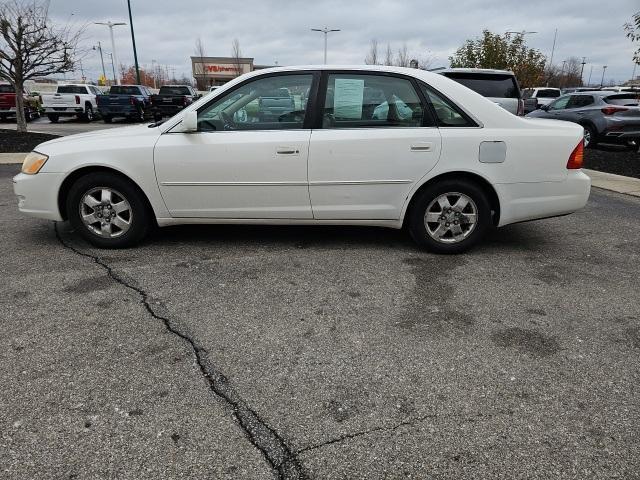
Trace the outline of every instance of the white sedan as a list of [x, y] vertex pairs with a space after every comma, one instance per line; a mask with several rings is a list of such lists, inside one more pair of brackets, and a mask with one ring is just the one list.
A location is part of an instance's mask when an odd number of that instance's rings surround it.
[[366, 66], [306, 66], [261, 70], [244, 75], [212, 92], [162, 124], [135, 126], [76, 135], [45, 142], [28, 155], [13, 184], [22, 213], [55, 221], [69, 220], [79, 234], [98, 247], [124, 247], [140, 242], [153, 224], [160, 226], [194, 223], [329, 224], [368, 225], [398, 228], [407, 227], [416, 243], [434, 252], [458, 253], [476, 244], [491, 227], [572, 213], [586, 205], [591, 181], [581, 170], [583, 153], [583, 128], [573, 123], [517, 117], [462, 85], [443, 76], [415, 69]]

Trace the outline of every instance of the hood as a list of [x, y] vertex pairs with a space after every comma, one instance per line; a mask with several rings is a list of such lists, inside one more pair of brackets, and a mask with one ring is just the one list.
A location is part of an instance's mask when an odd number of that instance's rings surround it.
[[140, 137], [156, 137], [160, 135], [160, 130], [156, 127], [149, 127], [149, 124], [137, 125], [107, 129], [65, 136], [58, 138], [39, 144], [34, 150], [38, 151], [44, 154], [61, 149], [65, 150], [70, 147], [84, 145], [91, 143], [95, 144], [99, 143], [103, 145], [107, 142], [117, 144], [119, 139], [124, 139], [135, 136]]

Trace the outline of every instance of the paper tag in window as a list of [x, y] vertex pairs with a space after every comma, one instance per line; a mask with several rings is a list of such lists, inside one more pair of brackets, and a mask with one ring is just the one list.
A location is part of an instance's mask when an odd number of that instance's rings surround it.
[[360, 79], [335, 79], [334, 106], [334, 117], [337, 119], [352, 119], [359, 120], [362, 118], [362, 114], [364, 87], [364, 80]]

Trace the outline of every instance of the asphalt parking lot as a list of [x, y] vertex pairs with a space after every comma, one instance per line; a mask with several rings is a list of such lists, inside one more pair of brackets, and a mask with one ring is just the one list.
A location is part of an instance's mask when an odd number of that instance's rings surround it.
[[[28, 131], [32, 132], [63, 136], [119, 127], [136, 124], [123, 118], [116, 118], [112, 123], [106, 124], [102, 120], [98, 120], [91, 122], [86, 122], [74, 117], [65, 118], [61, 118], [58, 123], [51, 123], [47, 117], [41, 117], [28, 123]], [[0, 122], [0, 128], [16, 129], [15, 119], [9, 117], [8, 121]]]
[[20, 167], [0, 164], [1, 301], [1, 462], [4, 479], [268, 478], [569, 479], [640, 479], [640, 199], [594, 189], [587, 208], [571, 216], [511, 226], [494, 232], [482, 246], [463, 256], [436, 256], [418, 251], [403, 232], [370, 228], [198, 226], [162, 229], [138, 249], [98, 251], [77, 240], [66, 225], [28, 218], [18, 213], [10, 179]]

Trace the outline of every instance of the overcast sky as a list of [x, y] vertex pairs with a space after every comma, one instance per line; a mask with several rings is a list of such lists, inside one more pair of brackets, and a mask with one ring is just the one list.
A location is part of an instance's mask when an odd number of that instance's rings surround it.
[[[586, 83], [593, 66], [592, 83], [600, 81], [603, 65], [607, 65], [605, 80], [623, 81], [630, 78], [633, 70], [631, 42], [625, 37], [622, 26], [640, 7], [638, 0], [526, 0], [325, 0], [303, 1], [268, 0], [131, 0], [140, 66], [150, 66], [152, 59], [175, 69], [176, 76], [190, 75], [190, 56], [194, 54], [195, 39], [200, 35], [208, 56], [230, 56], [232, 40], [238, 38], [244, 56], [255, 58], [255, 63], [284, 65], [322, 63], [323, 34], [308, 30], [312, 28], [341, 28], [341, 32], [330, 34], [328, 61], [337, 64], [364, 63], [372, 37], [378, 40], [382, 54], [388, 42], [396, 52], [405, 42], [412, 58], [432, 58], [433, 66], [448, 66], [448, 58], [466, 39], [478, 36], [485, 27], [495, 32], [528, 30], [537, 32], [526, 37], [530, 46], [540, 49], [548, 57], [551, 52], [555, 28], [559, 29], [553, 61], [557, 65], [569, 56], [588, 57], [583, 76]], [[106, 20], [128, 22], [126, 0], [51, 0], [50, 12], [54, 21], [87, 24], [84, 43], [88, 47], [100, 41], [105, 51], [111, 51], [108, 28], [91, 23]], [[120, 63], [134, 64], [129, 26], [115, 28], [116, 48]], [[89, 78], [96, 78], [100, 71], [99, 55], [90, 53], [82, 62]]]

